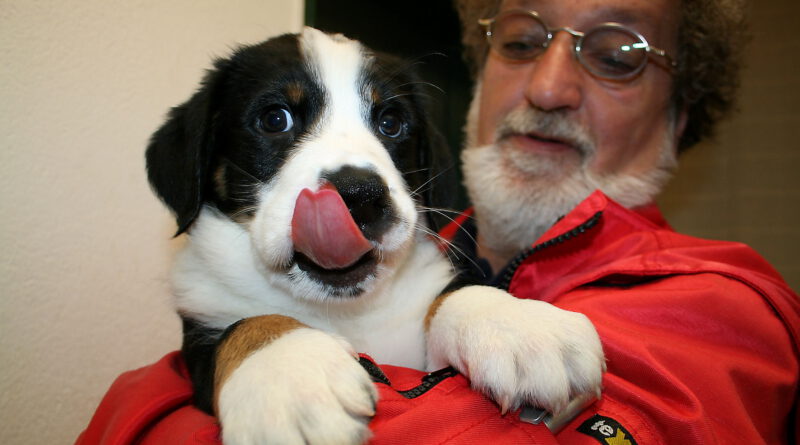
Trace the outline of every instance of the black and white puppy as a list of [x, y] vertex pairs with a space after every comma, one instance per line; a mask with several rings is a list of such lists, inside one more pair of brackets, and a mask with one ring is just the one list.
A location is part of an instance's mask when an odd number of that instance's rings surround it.
[[493, 287], [469, 286], [441, 295], [455, 277], [451, 265], [427, 235], [426, 223], [421, 217], [432, 179], [438, 172], [433, 132], [425, 116], [420, 84], [401, 61], [373, 53], [354, 41], [308, 28], [298, 35], [285, 35], [237, 50], [230, 58], [217, 61], [197, 93], [187, 102], [173, 109], [166, 123], [154, 135], [146, 154], [149, 179], [155, 191], [175, 214], [180, 232], [190, 236], [176, 263], [172, 277], [176, 304], [184, 323], [183, 351], [195, 386], [197, 405], [219, 417], [226, 444], [285, 443], [362, 443], [368, 436], [368, 420], [374, 413], [376, 391], [369, 376], [354, 357], [355, 351], [368, 353], [379, 362], [432, 370], [451, 365], [469, 376], [473, 385], [491, 395], [505, 411], [529, 403], [557, 412], [576, 394], [599, 391], [603, 362], [602, 348], [591, 324], [584, 316], [563, 311], [541, 302], [518, 300]]

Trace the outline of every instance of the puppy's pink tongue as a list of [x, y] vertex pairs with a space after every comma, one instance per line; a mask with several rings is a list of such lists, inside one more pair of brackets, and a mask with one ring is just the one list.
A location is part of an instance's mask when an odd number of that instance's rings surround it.
[[352, 265], [372, 248], [371, 244], [364, 236], [355, 223], [342, 198], [335, 189], [324, 188], [316, 192], [306, 189], [302, 190], [296, 201], [292, 222], [292, 239], [295, 250], [302, 253], [319, 266], [326, 269], [341, 269]]

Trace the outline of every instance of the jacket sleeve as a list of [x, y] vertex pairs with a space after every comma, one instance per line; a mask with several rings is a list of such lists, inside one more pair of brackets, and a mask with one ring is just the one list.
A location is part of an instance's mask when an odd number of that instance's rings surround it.
[[697, 273], [646, 279], [639, 283], [613, 284], [583, 286], [560, 296], [552, 302], [561, 308], [586, 314], [596, 326], [606, 352], [608, 372], [604, 377], [603, 399], [569, 425], [557, 436], [561, 443], [599, 443], [586, 438], [619, 440], [604, 443], [676, 444], [786, 443], [796, 424], [794, 405], [797, 391], [798, 365], [795, 347], [786, 325], [773, 308], [756, 290], [737, 280], [713, 273]]
[[219, 428], [215, 419], [196, 408], [192, 403], [193, 391], [185, 366], [178, 352], [173, 352], [151, 365], [122, 374], [114, 382], [102, 400], [88, 426], [76, 441], [76, 445], [103, 445], [154, 444], [218, 445]]

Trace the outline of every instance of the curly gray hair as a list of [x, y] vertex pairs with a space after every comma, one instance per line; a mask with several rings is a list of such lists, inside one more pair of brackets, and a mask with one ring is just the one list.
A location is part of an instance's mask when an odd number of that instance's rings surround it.
[[[681, 0], [677, 61], [678, 65], [673, 86], [673, 104], [676, 110], [686, 108], [688, 112], [687, 124], [678, 146], [681, 152], [712, 135], [716, 124], [733, 109], [738, 90], [742, 59], [742, 50], [749, 37], [745, 20], [746, 14], [745, 0]], [[492, 17], [499, 11], [501, 0], [454, 0], [462, 25], [462, 39], [465, 49], [465, 55], [474, 76], [482, 70], [488, 50], [488, 45], [482, 29], [477, 22], [480, 18]]]

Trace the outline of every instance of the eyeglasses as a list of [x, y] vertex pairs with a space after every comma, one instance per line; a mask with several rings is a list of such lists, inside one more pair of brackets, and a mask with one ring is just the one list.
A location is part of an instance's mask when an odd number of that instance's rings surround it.
[[545, 52], [557, 32], [564, 31], [575, 37], [574, 50], [578, 60], [590, 73], [601, 78], [615, 80], [625, 80], [633, 78], [641, 72], [647, 64], [649, 59], [648, 55], [653, 54], [664, 58], [669, 68], [674, 69], [677, 65], [664, 50], [651, 46], [641, 34], [621, 24], [610, 22], [601, 24], [584, 33], [576, 31], [568, 27], [549, 29], [536, 11], [510, 10], [502, 12], [493, 18], [481, 19], [477, 22], [486, 29], [486, 34], [490, 47], [504, 57], [514, 60], [532, 60]]

